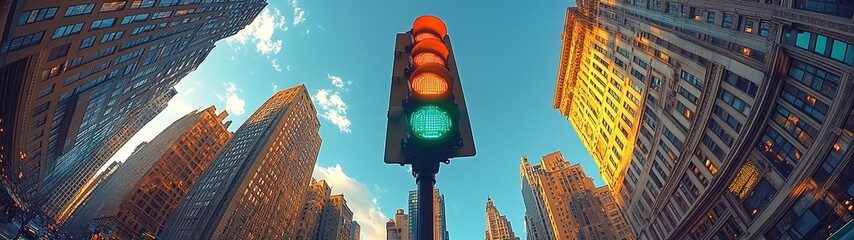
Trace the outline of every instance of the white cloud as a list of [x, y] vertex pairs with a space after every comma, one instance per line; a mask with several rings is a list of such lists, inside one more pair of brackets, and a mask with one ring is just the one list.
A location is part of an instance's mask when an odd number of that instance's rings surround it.
[[226, 95], [215, 94], [220, 101], [224, 101], [226, 105], [226, 110], [231, 114], [237, 115], [241, 115], [245, 113], [245, 100], [238, 96], [237, 92], [243, 90], [238, 89], [236, 84], [232, 82], [227, 82], [223, 84], [226, 88]]
[[331, 75], [327, 73], [327, 79], [330, 80], [333, 85], [340, 89], [344, 89], [345, 86], [351, 82], [345, 82], [341, 77], [337, 76]]
[[321, 109], [320, 115], [337, 126], [341, 132], [351, 133], [350, 126], [351, 122], [347, 116], [347, 105], [341, 98], [338, 91], [330, 93], [330, 89], [319, 89], [313, 97]]
[[236, 34], [226, 39], [229, 44], [238, 43], [245, 46], [248, 43], [255, 43], [256, 51], [264, 55], [275, 54], [281, 51], [282, 45], [282, 40], [273, 40], [273, 34], [278, 30], [286, 31], [286, 23], [285, 18], [277, 8], [271, 7], [273, 10], [269, 10], [269, 8], [265, 8], [252, 23]]
[[287, 65], [286, 68], [287, 71], [291, 71], [291, 65]]
[[272, 83], [272, 90], [274, 93], [278, 91], [278, 87], [280, 86], [276, 85], [278, 84]]
[[273, 59], [271, 60], [272, 66], [276, 71], [281, 72], [283, 71], [281, 67], [277, 62], [277, 59]]
[[294, 6], [294, 10], [293, 25], [296, 26], [306, 21], [305, 11], [302, 8]]
[[337, 164], [333, 167], [325, 167], [317, 166], [314, 168], [313, 177], [318, 180], [323, 179], [330, 185], [333, 194], [343, 194], [348, 206], [353, 212], [354, 220], [359, 222], [361, 229], [361, 239], [386, 239], [386, 233], [385, 224], [388, 219], [382, 212], [377, 202], [377, 198], [366, 185], [353, 178], [347, 176], [340, 165]]
[[193, 91], [194, 93], [194, 89], [192, 88], [187, 89], [185, 92], [184, 90], [184, 95], [188, 95], [192, 93]]

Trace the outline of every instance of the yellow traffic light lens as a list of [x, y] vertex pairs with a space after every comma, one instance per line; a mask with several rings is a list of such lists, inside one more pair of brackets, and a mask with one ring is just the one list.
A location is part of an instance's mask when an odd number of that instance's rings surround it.
[[438, 36], [432, 33], [426, 32], [422, 33], [420, 33], [416, 35], [415, 36], [415, 41], [416, 43], [426, 39], [434, 39], [441, 40]]
[[441, 95], [447, 92], [448, 88], [448, 80], [435, 73], [431, 72], [425, 72], [415, 76], [411, 80], [411, 87], [413, 91], [419, 95], [424, 96], [432, 96]]
[[423, 52], [418, 54], [413, 57], [414, 64], [416, 68], [424, 65], [429, 63], [433, 63], [443, 65], [445, 65], [445, 62], [443, 58], [438, 55], [434, 53], [428, 52]]
[[431, 140], [437, 140], [445, 137], [451, 132], [452, 124], [450, 114], [444, 109], [436, 105], [428, 104], [416, 108], [412, 113], [409, 120], [411, 129], [410, 129], [413, 134], [422, 139]]

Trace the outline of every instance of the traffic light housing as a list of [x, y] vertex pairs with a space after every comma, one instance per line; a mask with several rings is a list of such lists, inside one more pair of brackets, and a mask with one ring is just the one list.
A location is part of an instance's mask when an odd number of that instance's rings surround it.
[[421, 16], [414, 21], [411, 31], [397, 34], [393, 67], [386, 143], [385, 162], [389, 164], [411, 164], [417, 159], [438, 159], [442, 161], [455, 157], [475, 156], [475, 150], [467, 111], [457, 69], [446, 26], [440, 19], [433, 16]]

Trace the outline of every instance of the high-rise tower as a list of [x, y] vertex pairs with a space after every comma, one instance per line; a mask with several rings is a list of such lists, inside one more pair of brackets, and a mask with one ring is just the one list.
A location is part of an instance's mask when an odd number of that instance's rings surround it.
[[[444, 199], [444, 195], [440, 194], [439, 189], [434, 189], [433, 198], [434, 203], [433, 204], [434, 208], [433, 217], [434, 221], [433, 225], [434, 229], [434, 240], [449, 240], [449, 234], [447, 230]], [[410, 190], [409, 195], [408, 206], [409, 210], [408, 233], [409, 234], [408, 239], [417, 239], [417, 221], [419, 212], [418, 211], [418, 197], [417, 190]]]
[[212, 105], [206, 109], [189, 113], [173, 123], [135, 153], [115, 172], [113, 176], [98, 186], [88, 199], [87, 204], [79, 209], [72, 220], [67, 224], [67, 228], [73, 235], [82, 236], [89, 227], [111, 232], [111, 237], [122, 239], [133, 239], [144, 233], [155, 235], [160, 232], [168, 216], [176, 209], [204, 170], [216, 155], [230, 139], [232, 135], [227, 129], [228, 123], [222, 122], [228, 114], [224, 111], [218, 115]]
[[513, 231], [510, 223], [507, 219], [505, 215], [501, 215], [498, 210], [495, 206], [491, 198], [488, 198], [486, 208], [486, 226], [487, 228], [485, 232], [486, 237], [484, 238], [487, 240], [519, 240], [519, 237], [516, 237]]
[[233, 138], [216, 157], [194, 185], [188, 196], [171, 216], [158, 238], [167, 239], [233, 239], [237, 238], [280, 239], [297, 226], [295, 222], [301, 212], [321, 142], [317, 113], [305, 85], [300, 85], [276, 93], [256, 110], [234, 134]]
[[698, 1], [670, 1], [648, 0], [614, 1], [577, 1], [578, 6], [567, 9], [559, 69], [553, 106], [567, 117], [599, 167], [615, 201], [621, 208], [632, 230], [639, 238], [654, 239], [761, 238], [776, 239], [825, 238], [854, 218], [851, 142], [854, 138], [854, 118], [852, 96], [854, 62], [854, 2], [834, 0]]
[[[212, 49], [216, 41], [235, 34], [251, 22], [267, 4], [264, 0], [229, 1], [148, 0], [108, 1], [53, 1], [20, 0], [0, 2], [0, 17], [3, 23], [0, 27], [0, 83], [0, 129], [0, 155], [16, 161], [3, 161], [0, 165], [0, 174], [14, 181], [19, 189], [36, 207], [52, 196], [40, 196], [39, 191], [49, 195], [55, 188], [42, 189], [49, 178], [57, 178], [56, 171], [73, 173], [59, 175], [59, 182], [74, 181], [87, 182], [116, 150], [94, 153], [103, 146], [112, 144], [121, 146], [128, 140], [116, 141], [111, 138], [147, 105], [170, 90], [179, 80], [198, 67]], [[64, 160], [58, 159], [78, 147], [76, 157]], [[100, 162], [82, 156], [105, 155]], [[45, 212], [57, 212], [50, 206]], [[92, 168], [77, 165], [97, 165]], [[76, 192], [79, 188], [66, 188]]]
[[404, 209], [398, 209], [395, 213], [394, 218], [390, 219], [386, 224], [387, 240], [408, 240], [409, 238], [408, 229], [409, 231], [409, 215], [404, 213]]
[[526, 207], [526, 229], [537, 229], [540, 234], [534, 237], [529, 231], [529, 239], [634, 239], [622, 215], [610, 196], [601, 196], [602, 192], [609, 193], [606, 186], [596, 188], [591, 179], [586, 176], [580, 164], [572, 165], [563, 158], [560, 151], [544, 155], [540, 164], [531, 166], [526, 156], [522, 158], [522, 167], [523, 197]]

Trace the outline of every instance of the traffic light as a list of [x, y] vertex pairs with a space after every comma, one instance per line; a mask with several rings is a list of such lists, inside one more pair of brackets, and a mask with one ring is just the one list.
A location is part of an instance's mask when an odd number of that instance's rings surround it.
[[455, 157], [473, 156], [475, 152], [468, 116], [456, 66], [446, 26], [442, 20], [433, 16], [421, 16], [415, 20], [410, 31], [397, 34], [388, 117], [389, 119], [387, 132], [385, 162], [391, 164], [412, 164], [415, 158], [427, 158], [442, 161]]

